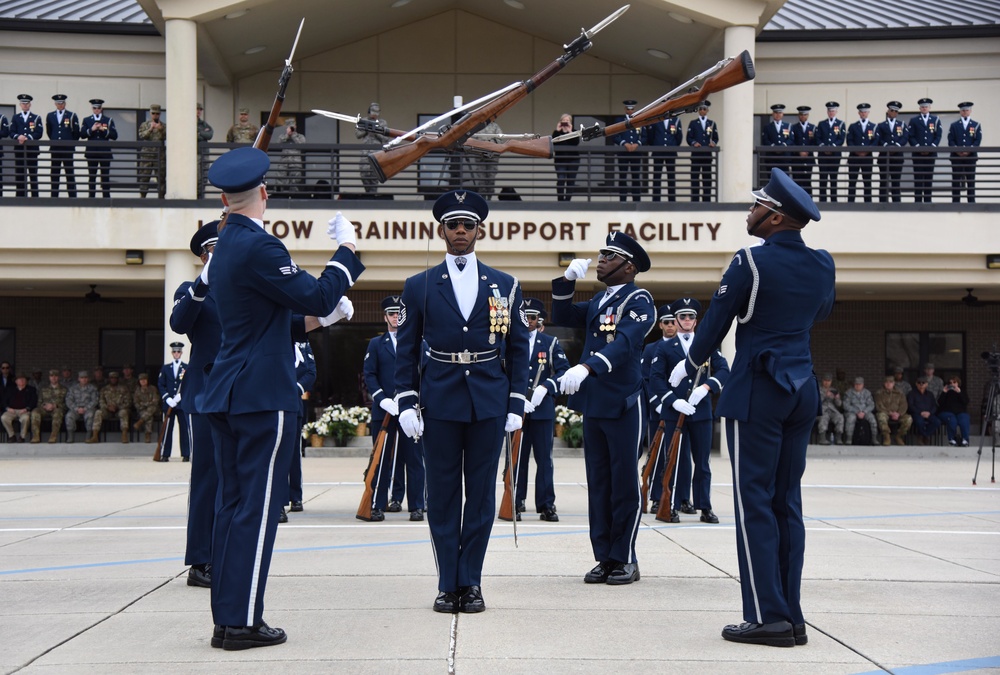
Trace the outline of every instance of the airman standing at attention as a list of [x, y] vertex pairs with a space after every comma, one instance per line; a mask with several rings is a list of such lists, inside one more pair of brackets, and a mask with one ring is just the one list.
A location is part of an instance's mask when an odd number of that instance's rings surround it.
[[[77, 141], [80, 137], [80, 122], [76, 113], [66, 110], [67, 95], [63, 94], [56, 94], [52, 98], [55, 103], [56, 110], [48, 113], [46, 117], [46, 132], [49, 139], [53, 141]], [[51, 197], [59, 197], [59, 190], [60, 170], [66, 174], [67, 191], [70, 198], [77, 198], [75, 171], [73, 161], [74, 151], [73, 147], [53, 146], [51, 150]]]
[[[771, 105], [772, 115], [772, 120], [764, 125], [761, 132], [761, 145], [773, 148], [779, 148], [791, 145], [793, 140], [790, 125], [782, 120], [786, 106], [782, 104]], [[787, 153], [775, 149], [762, 156], [761, 171], [768, 175], [771, 167], [778, 167], [788, 171]]]
[[[886, 202], [891, 201], [897, 203], [901, 201], [901, 180], [904, 157], [902, 153], [885, 150], [880, 152], [877, 161], [879, 168], [879, 202]], [[902, 102], [890, 100], [887, 104], [886, 119], [877, 125], [876, 130], [877, 144], [883, 148], [899, 148], [908, 144], [908, 128], [896, 119], [902, 106]]]
[[110, 176], [110, 166], [113, 156], [108, 142], [117, 140], [118, 133], [113, 119], [103, 113], [104, 99], [90, 99], [93, 114], [82, 121], [80, 137], [88, 141], [85, 152], [87, 158], [89, 179], [88, 194], [89, 198], [95, 198], [98, 176], [101, 184], [103, 198], [110, 198], [111, 191]]
[[837, 118], [839, 103], [835, 101], [826, 102], [827, 117], [817, 125], [817, 144], [820, 148], [818, 153], [819, 179], [819, 201], [824, 202], [828, 199], [833, 202], [837, 202], [838, 180], [839, 168], [841, 160], [841, 153], [838, 148], [843, 145], [846, 139], [846, 124]]
[[249, 120], [250, 109], [246, 107], [240, 107], [238, 111], [238, 121], [227, 131], [226, 142], [233, 143], [254, 144], [260, 128], [253, 124]]
[[44, 130], [41, 118], [30, 110], [33, 97], [27, 94], [21, 94], [17, 96], [21, 111], [12, 116], [10, 124], [10, 137], [18, 142], [14, 149], [16, 173], [16, 197], [27, 197], [30, 186], [31, 197], [39, 198], [38, 174], [38, 158], [40, 151], [37, 145], [32, 142], [41, 139]]
[[[943, 134], [943, 129], [939, 117], [930, 113], [933, 100], [929, 98], [918, 99], [919, 114], [910, 119], [909, 126], [909, 145], [920, 148], [935, 148], [940, 145]], [[918, 150], [913, 153], [914, 187], [915, 203], [930, 203], [932, 199], [932, 187], [934, 170], [937, 154], [929, 150]]]
[[[864, 193], [864, 201], [868, 203], [872, 202], [872, 180], [873, 158], [871, 150], [851, 150], [848, 157], [848, 202], [855, 202], [855, 185], [860, 175]], [[847, 134], [847, 146], [865, 147], [877, 145], [876, 125], [868, 120], [871, 106], [867, 103], [862, 103], [857, 106], [859, 120], [849, 126]]]
[[38, 389], [38, 406], [31, 413], [32, 443], [40, 443], [41, 422], [44, 417], [50, 417], [52, 422], [51, 432], [47, 443], [56, 443], [62, 425], [66, 410], [66, 388], [61, 385], [59, 379], [60, 370], [52, 369], [49, 373], [49, 382]]
[[[816, 126], [807, 120], [811, 111], [811, 106], [797, 106], [798, 122], [792, 126], [792, 144], [798, 146], [816, 146], [818, 142], [816, 136]], [[811, 195], [811, 178], [813, 167], [816, 161], [813, 152], [808, 150], [799, 150], [791, 163], [791, 176], [796, 183]]]
[[100, 431], [105, 417], [117, 417], [120, 423], [121, 437], [121, 442], [125, 444], [129, 443], [130, 408], [132, 404], [131, 395], [127, 387], [119, 382], [120, 375], [118, 371], [111, 371], [108, 375], [109, 383], [99, 392], [100, 400], [99, 407], [94, 416], [93, 429], [93, 434], [95, 438]]
[[712, 200], [713, 191], [713, 181], [712, 172], [713, 156], [708, 150], [717, 146], [719, 141], [719, 135], [716, 122], [707, 117], [711, 103], [706, 100], [698, 106], [698, 117], [689, 121], [686, 137], [688, 145], [699, 149], [691, 152], [691, 201], [696, 202], [700, 201], [707, 202]]
[[972, 102], [962, 102], [958, 104], [960, 112], [960, 119], [951, 124], [948, 135], [948, 145], [956, 149], [952, 151], [951, 157], [952, 169], [952, 202], [957, 203], [961, 201], [962, 189], [966, 191], [968, 203], [975, 203], [976, 164], [978, 159], [978, 154], [976, 150], [982, 143], [982, 125], [978, 122], [971, 119]]

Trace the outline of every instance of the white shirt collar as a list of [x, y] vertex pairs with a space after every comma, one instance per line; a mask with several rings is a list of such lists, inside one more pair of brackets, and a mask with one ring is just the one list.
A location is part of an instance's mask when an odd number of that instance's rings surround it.
[[[446, 252], [446, 263], [450, 274], [454, 277], [458, 278], [471, 271], [474, 277], [478, 272], [478, 266], [476, 256], [474, 251], [461, 256], [457, 256]], [[464, 270], [459, 270], [456, 261], [458, 257], [462, 257], [466, 259], [466, 264]]]
[[264, 229], [264, 223], [262, 219], [252, 218], [249, 219], [251, 220], [262, 229]]

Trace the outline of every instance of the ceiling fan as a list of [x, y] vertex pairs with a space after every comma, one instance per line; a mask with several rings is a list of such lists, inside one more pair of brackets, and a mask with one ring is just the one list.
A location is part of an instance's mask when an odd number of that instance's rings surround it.
[[121, 301], [116, 299], [104, 298], [96, 291], [96, 284], [90, 284], [90, 292], [86, 293], [83, 300], [87, 303], [97, 303], [101, 302], [112, 303], [120, 303]]
[[981, 307], [989, 305], [1000, 304], [996, 301], [986, 301], [980, 300], [977, 296], [973, 295], [973, 288], [966, 288], [967, 294], [961, 298], [961, 302], [968, 307]]

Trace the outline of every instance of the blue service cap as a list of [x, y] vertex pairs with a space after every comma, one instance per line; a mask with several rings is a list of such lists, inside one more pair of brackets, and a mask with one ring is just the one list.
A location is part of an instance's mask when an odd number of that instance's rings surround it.
[[647, 253], [640, 244], [628, 235], [622, 232], [616, 231], [608, 233], [605, 244], [600, 251], [609, 251], [618, 253], [629, 259], [636, 267], [639, 272], [645, 272], [650, 269], [651, 263]]
[[469, 218], [481, 223], [489, 215], [489, 207], [487, 201], [479, 194], [470, 190], [453, 190], [442, 195], [436, 200], [432, 212], [437, 221], [443, 223], [448, 220], [459, 218]]
[[671, 304], [671, 310], [676, 318], [680, 318], [680, 315], [686, 313], [693, 313], [696, 317], [700, 315], [702, 310], [702, 307], [699, 301], [693, 298], [687, 297], [689, 298], [680, 298]]
[[771, 169], [771, 177], [769, 182], [765, 187], [755, 190], [751, 193], [754, 198], [770, 202], [781, 212], [787, 215], [791, 218], [804, 224], [811, 220], [819, 221], [821, 217], [819, 210], [808, 193], [791, 179], [782, 169], [776, 167]]
[[523, 309], [526, 316], [532, 315], [537, 316], [543, 320], [547, 318], [547, 314], [544, 308], [544, 304], [541, 300], [534, 298], [528, 298], [523, 298], [524, 307]]
[[381, 308], [385, 314], [390, 311], [399, 312], [401, 308], [401, 296], [397, 295], [392, 295], [384, 298], [381, 302]]
[[262, 184], [265, 175], [270, 165], [270, 161], [266, 153], [254, 147], [243, 147], [229, 151], [213, 163], [208, 172], [208, 179], [211, 184], [226, 193], [233, 194], [250, 190]]
[[196, 231], [190, 242], [190, 249], [194, 255], [199, 256], [202, 254], [204, 247], [218, 242], [218, 224], [222, 221], [216, 220], [205, 224]]
[[674, 320], [674, 316], [672, 310], [671, 304], [666, 304], [658, 308], [658, 321], [670, 320]]

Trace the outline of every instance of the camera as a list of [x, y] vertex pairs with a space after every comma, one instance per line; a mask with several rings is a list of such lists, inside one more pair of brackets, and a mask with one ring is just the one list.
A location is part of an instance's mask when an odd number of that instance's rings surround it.
[[[995, 372], [1000, 371], [1000, 352], [994, 351], [991, 352], [987, 351], [981, 352], [981, 358], [986, 361], [988, 368]], [[996, 350], [996, 346], [994, 344], [994, 350]]]

